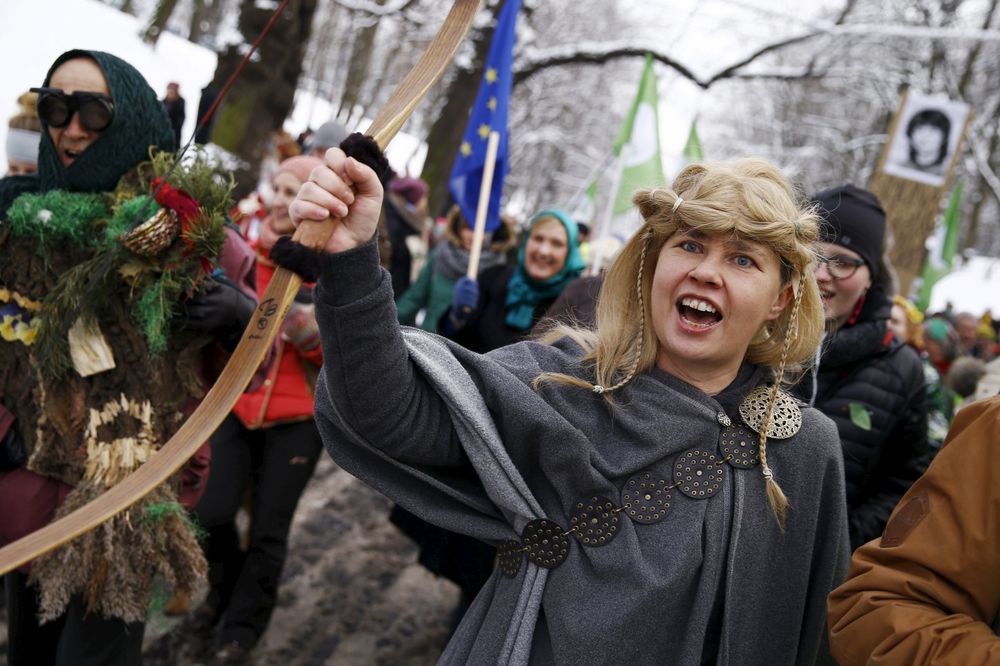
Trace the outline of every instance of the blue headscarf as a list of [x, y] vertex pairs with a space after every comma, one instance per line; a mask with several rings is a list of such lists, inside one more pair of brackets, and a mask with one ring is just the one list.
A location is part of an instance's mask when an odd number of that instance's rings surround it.
[[[505, 302], [506, 308], [505, 323], [515, 329], [526, 330], [531, 327], [534, 311], [538, 304], [545, 300], [556, 298], [568, 284], [577, 278], [586, 266], [579, 249], [578, 238], [578, 226], [567, 214], [558, 210], [550, 209], [539, 212], [532, 218], [519, 250], [517, 267], [508, 283]], [[566, 229], [568, 244], [568, 252], [564, 266], [557, 274], [543, 281], [537, 281], [531, 278], [525, 269], [526, 246], [532, 231], [537, 223], [545, 218], [553, 218], [559, 221]]]

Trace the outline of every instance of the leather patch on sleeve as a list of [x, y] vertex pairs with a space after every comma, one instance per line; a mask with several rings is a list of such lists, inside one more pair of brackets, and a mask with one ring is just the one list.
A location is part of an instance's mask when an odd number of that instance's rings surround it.
[[880, 543], [880, 547], [888, 548], [901, 545], [908, 536], [929, 513], [930, 509], [928, 498], [924, 495], [917, 495], [911, 499], [898, 511], [891, 517], [886, 527]]

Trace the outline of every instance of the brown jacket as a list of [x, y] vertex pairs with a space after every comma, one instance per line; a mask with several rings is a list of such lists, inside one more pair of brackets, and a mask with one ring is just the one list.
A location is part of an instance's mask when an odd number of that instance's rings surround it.
[[848, 580], [830, 594], [828, 605], [832, 652], [840, 664], [943, 664], [968, 665], [1000, 663], [1000, 639], [995, 632], [1000, 604], [1000, 396], [971, 404], [957, 414], [945, 444], [930, 468], [907, 492], [896, 507], [881, 539], [869, 542], [854, 553]]

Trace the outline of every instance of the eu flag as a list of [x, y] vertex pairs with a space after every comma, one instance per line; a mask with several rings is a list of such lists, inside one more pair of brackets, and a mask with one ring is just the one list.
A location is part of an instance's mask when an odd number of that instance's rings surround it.
[[506, 0], [500, 11], [490, 47], [482, 80], [459, 151], [449, 179], [449, 190], [470, 225], [474, 224], [484, 168], [488, 135], [493, 131], [499, 131], [500, 137], [485, 229], [494, 230], [500, 226], [499, 212], [503, 181], [509, 170], [508, 155], [508, 106], [512, 85], [512, 64], [516, 22], [521, 0]]

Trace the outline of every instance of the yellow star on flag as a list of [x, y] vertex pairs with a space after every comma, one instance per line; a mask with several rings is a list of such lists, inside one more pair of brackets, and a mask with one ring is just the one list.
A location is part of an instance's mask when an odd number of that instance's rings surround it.
[[496, 97], [490, 97], [487, 104], [488, 108], [492, 111], [496, 111], [497, 102]]
[[460, 146], [460, 150], [463, 156], [467, 157], [472, 154], [472, 150], [471, 145], [467, 142], [463, 141]]
[[497, 70], [491, 67], [487, 69], [485, 76], [488, 83], [493, 83], [497, 80], [498, 76]]
[[489, 135], [490, 131], [489, 125], [485, 124], [481, 124], [478, 130], [479, 136], [483, 139], [487, 139]]

